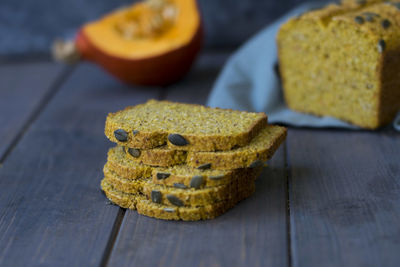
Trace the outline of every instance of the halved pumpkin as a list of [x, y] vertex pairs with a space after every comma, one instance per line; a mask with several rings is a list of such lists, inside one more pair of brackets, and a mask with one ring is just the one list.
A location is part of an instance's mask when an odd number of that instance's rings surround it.
[[114, 76], [129, 84], [148, 85], [156, 85], [161, 86], [170, 84], [178, 80], [187, 73], [201, 47], [203, 34], [200, 14], [195, 0], [149, 0], [137, 3], [130, 7], [117, 10], [97, 21], [84, 25], [77, 35], [75, 42], [76, 49], [81, 58], [98, 64]]

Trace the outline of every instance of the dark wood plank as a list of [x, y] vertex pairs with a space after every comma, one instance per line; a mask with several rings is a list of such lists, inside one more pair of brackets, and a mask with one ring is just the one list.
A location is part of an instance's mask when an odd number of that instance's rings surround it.
[[226, 61], [231, 53], [226, 51], [216, 51], [214, 52], [204, 52], [198, 59], [192, 69], [182, 81], [174, 85], [169, 87], [166, 97], [169, 100], [189, 103], [204, 104], [206, 103], [209, 93], [223, 65]]
[[289, 191], [290, 197], [290, 216], [293, 266], [399, 266], [400, 258], [400, 223], [400, 135], [391, 131], [371, 132], [359, 132], [324, 130], [308, 130], [290, 129], [288, 141], [290, 170], [291, 174]]
[[114, 231], [123, 213], [117, 206], [109, 205], [99, 188], [99, 183], [102, 177], [102, 167], [105, 162], [107, 150], [113, 145], [108, 142], [103, 133], [106, 114], [126, 106], [146, 101], [149, 97], [156, 98], [161, 94], [158, 89], [129, 88], [114, 81], [94, 66], [81, 64], [74, 72], [27, 131], [7, 158], [4, 165], [0, 170], [0, 266], [99, 266]]
[[288, 266], [286, 219], [286, 196], [285, 192], [286, 184], [284, 164], [284, 150], [282, 146], [256, 183], [257, 187], [256, 193], [248, 199], [240, 203], [225, 214], [213, 220], [197, 222], [173, 222], [154, 219], [139, 215], [134, 211], [127, 211], [109, 262], [109, 266], [284, 266]]
[[0, 163], [11, 146], [37, 109], [41, 107], [49, 94], [54, 90], [53, 85], [63, 74], [66, 69], [60, 65], [48, 62], [36, 63], [4, 64], [0, 65], [0, 115], [0, 125], [3, 125], [0, 129]]

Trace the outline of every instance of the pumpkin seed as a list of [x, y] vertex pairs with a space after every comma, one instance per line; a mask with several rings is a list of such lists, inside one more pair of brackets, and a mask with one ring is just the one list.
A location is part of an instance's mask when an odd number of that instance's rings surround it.
[[173, 195], [168, 195], [166, 196], [168, 200], [171, 204], [172, 204], [176, 206], [183, 206], [184, 204], [182, 200], [181, 200], [177, 197]]
[[372, 22], [374, 21], [374, 17], [379, 17], [379, 14], [371, 12], [364, 12], [363, 15], [365, 16], [365, 20], [368, 22]]
[[139, 133], [139, 131], [138, 130], [134, 130], [132, 131], [133, 135], [135, 135]]
[[386, 47], [386, 43], [385, 41], [381, 39], [381, 40], [378, 41], [378, 45], [377, 46], [379, 53], [385, 52], [384, 51]]
[[170, 175], [170, 173], [157, 173], [156, 177], [157, 177], [158, 180], [163, 180], [169, 177]]
[[138, 149], [132, 148], [128, 148], [128, 153], [132, 156], [136, 158], [140, 157], [141, 153], [142, 152]]
[[163, 209], [166, 213], [167, 212], [171, 213], [175, 212], [175, 208], [171, 208], [167, 207]]
[[390, 27], [391, 26], [391, 22], [387, 19], [383, 19], [385, 20], [382, 20], [381, 25], [384, 29], [386, 29]]
[[161, 192], [156, 190], [152, 190], [151, 193], [151, 198], [152, 202], [160, 204], [162, 201], [162, 196]]
[[359, 24], [363, 24], [364, 22], [364, 18], [360, 16], [356, 16], [354, 19], [355, 22]]
[[209, 176], [209, 179], [212, 180], [219, 180], [225, 177], [224, 175], [217, 175], [215, 176]]
[[170, 134], [168, 135], [168, 139], [173, 145], [180, 146], [184, 146], [190, 143], [188, 143], [188, 142], [182, 135], [178, 134]]
[[253, 168], [260, 167], [264, 165], [263, 161], [259, 160], [256, 160], [252, 162], [249, 166], [249, 168]]
[[195, 177], [194, 175], [190, 182], [190, 187], [192, 188], [199, 189], [203, 183], [203, 176], [197, 175]]
[[121, 142], [126, 142], [128, 139], [128, 134], [125, 130], [121, 129], [118, 129], [114, 131], [114, 135], [117, 140]]
[[211, 168], [211, 163], [205, 163], [207, 164], [203, 164], [197, 167], [197, 169], [202, 170], [206, 170]]
[[187, 186], [181, 183], [174, 183], [174, 187], [176, 188], [185, 189], [189, 188]]

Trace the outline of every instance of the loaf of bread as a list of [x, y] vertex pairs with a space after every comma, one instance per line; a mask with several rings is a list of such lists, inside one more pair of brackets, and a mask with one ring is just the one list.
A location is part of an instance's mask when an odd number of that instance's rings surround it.
[[361, 127], [375, 129], [392, 121], [396, 113], [400, 108], [400, 80], [397, 76], [400, 72], [400, 4], [396, 2], [390, 3], [379, 1], [344, 0], [341, 5], [331, 4], [320, 10], [314, 10], [297, 17], [291, 19], [281, 27], [277, 37], [280, 70], [285, 100], [290, 109], [322, 116], [331, 116], [344, 120]]

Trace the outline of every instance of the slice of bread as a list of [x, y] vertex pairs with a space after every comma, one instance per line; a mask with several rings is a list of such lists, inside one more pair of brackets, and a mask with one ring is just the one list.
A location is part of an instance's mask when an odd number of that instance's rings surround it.
[[145, 196], [139, 193], [126, 193], [118, 190], [111, 184], [105, 179], [102, 179], [100, 185], [102, 190], [105, 194], [108, 199], [113, 203], [123, 208], [131, 209], [134, 210], [136, 209], [136, 205], [139, 200], [146, 200]]
[[266, 125], [257, 136], [253, 138], [249, 144], [243, 147], [238, 148], [226, 151], [208, 152], [189, 151], [185, 154], [182, 154], [183, 151], [170, 149], [165, 146], [161, 148], [153, 149], [134, 149], [134, 153], [131, 148], [125, 148], [125, 152], [127, 153], [127, 157], [134, 161], [143, 163], [147, 165], [166, 167], [179, 164], [186, 164], [191, 167], [198, 168], [207, 167], [213, 169], [225, 170], [229, 169], [246, 168], [258, 161], [264, 162], [270, 159], [286, 137], [287, 131], [285, 127], [270, 125]]
[[175, 102], [150, 100], [146, 103], [130, 107], [118, 112], [109, 114], [106, 119], [105, 134], [112, 141], [127, 147], [144, 149], [153, 148], [166, 144], [171, 148], [178, 150], [193, 151], [208, 151], [229, 150], [235, 147], [242, 147], [249, 143], [267, 123], [267, 116], [263, 113], [255, 113], [206, 107], [201, 105], [174, 103]]
[[208, 205], [196, 207], [179, 207], [159, 204], [151, 202], [152, 201], [142, 199], [137, 202], [136, 206], [138, 213], [146, 216], [155, 218], [159, 219], [170, 220], [177, 220], [192, 221], [212, 219], [216, 217], [221, 215], [227, 211], [232, 208], [239, 202], [251, 196], [255, 192], [255, 188], [254, 184], [253, 184], [243, 191], [239, 192], [234, 198]]
[[109, 200], [122, 208], [126, 208], [134, 210], [137, 209], [139, 214], [160, 219], [169, 220], [183, 220], [190, 221], [212, 219], [222, 214], [234, 206], [238, 202], [252, 195], [255, 191], [255, 187], [254, 183], [250, 184], [230, 199], [228, 199], [208, 205], [195, 207], [179, 207], [175, 206], [158, 204], [146, 199], [146, 197], [140, 194], [125, 193], [121, 191], [116, 190], [113, 186], [103, 179], [101, 183], [101, 187]]
[[248, 184], [252, 184], [261, 170], [261, 168], [258, 168], [258, 172], [255, 171], [245, 176], [237, 176], [226, 183], [221, 185], [209, 187], [205, 187], [200, 183], [204, 183], [202, 176], [197, 176], [193, 177], [192, 181], [199, 182], [195, 188], [181, 184], [179, 187], [175, 186], [167, 186], [158, 184], [154, 184], [151, 178], [129, 179], [122, 177], [106, 167], [104, 169], [104, 177], [103, 182], [110, 186], [116, 190], [126, 193], [135, 194], [144, 194], [149, 199], [153, 199], [153, 194], [157, 194], [159, 200], [154, 200], [156, 203], [169, 205], [173, 204], [175, 200], [177, 206], [194, 206], [205, 205], [224, 200], [230, 197], [248, 186]]
[[198, 169], [185, 165], [177, 165], [166, 168], [160, 167], [152, 167], [129, 159], [124, 152], [122, 147], [117, 146], [109, 149], [108, 156], [108, 160], [104, 167], [104, 172], [105, 176], [122, 177], [126, 180], [132, 180], [152, 177], [152, 182], [155, 184], [159, 184], [169, 186], [173, 186], [177, 185], [189, 187], [194, 177], [201, 176], [203, 180], [203, 182], [200, 188], [222, 185], [230, 182], [233, 180], [243, 176], [258, 176], [261, 172], [263, 166], [255, 166], [255, 168], [246, 168], [226, 170], [202, 169]]

